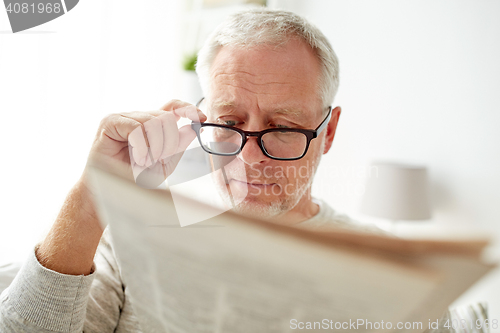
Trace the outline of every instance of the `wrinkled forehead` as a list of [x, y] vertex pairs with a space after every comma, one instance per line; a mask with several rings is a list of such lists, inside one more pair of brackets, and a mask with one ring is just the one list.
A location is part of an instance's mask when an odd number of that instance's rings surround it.
[[[201, 110], [211, 118], [215, 118], [218, 116], [223, 115], [227, 116], [234, 115], [241, 116], [241, 113], [252, 112], [247, 107], [245, 103], [241, 103], [236, 100], [231, 99], [217, 98], [219, 99], [212, 100], [204, 99], [198, 104]], [[260, 108], [260, 116], [273, 117], [277, 117], [282, 116], [295, 121], [306, 124], [310, 120], [314, 120], [315, 117], [311, 117], [310, 110], [316, 110], [313, 108], [303, 107], [297, 106], [292, 103], [282, 103], [278, 104], [272, 104], [265, 108]]]
[[246, 106], [256, 106], [267, 111], [296, 116], [309, 110], [316, 110], [321, 107], [321, 97], [319, 85], [321, 70], [319, 61], [314, 51], [305, 43], [299, 40], [291, 40], [288, 44], [277, 47], [270, 45], [264, 45], [248, 48], [225, 46], [220, 49], [211, 67], [210, 82], [210, 89], [205, 106], [210, 105], [211, 110], [230, 109]]

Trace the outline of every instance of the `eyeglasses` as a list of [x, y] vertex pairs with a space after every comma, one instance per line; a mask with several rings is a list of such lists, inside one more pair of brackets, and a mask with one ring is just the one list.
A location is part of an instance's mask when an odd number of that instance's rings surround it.
[[[297, 160], [303, 157], [307, 152], [311, 140], [318, 137], [321, 132], [327, 125], [331, 117], [332, 106], [329, 106], [327, 116], [315, 130], [290, 128], [273, 128], [260, 131], [245, 131], [231, 126], [208, 123], [192, 122], [191, 127], [196, 133], [200, 144], [204, 151], [211, 154], [223, 156], [233, 156], [239, 154], [242, 150], [247, 141], [248, 137], [256, 137], [259, 146], [264, 155], [272, 159], [279, 160]], [[204, 98], [197, 103], [197, 107], [199, 107]]]

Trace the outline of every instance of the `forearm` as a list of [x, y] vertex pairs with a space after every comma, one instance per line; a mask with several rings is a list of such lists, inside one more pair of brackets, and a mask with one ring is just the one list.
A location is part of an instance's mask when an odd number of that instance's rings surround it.
[[93, 259], [103, 231], [96, 214], [90, 191], [85, 185], [85, 176], [83, 176], [71, 190], [67, 197], [57, 218], [47, 236], [41, 244], [36, 253], [38, 259], [41, 264], [47, 268], [63, 274], [78, 275], [87, 275], [91, 273], [91, 269], [93, 265]]

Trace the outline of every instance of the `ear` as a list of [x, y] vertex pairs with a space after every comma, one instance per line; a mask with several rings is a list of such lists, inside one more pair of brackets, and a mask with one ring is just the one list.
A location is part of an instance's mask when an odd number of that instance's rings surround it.
[[337, 126], [341, 112], [341, 108], [340, 107], [336, 107], [331, 111], [332, 115], [326, 129], [325, 141], [325, 145], [323, 154], [326, 154], [330, 149], [332, 145], [333, 141], [336, 131]]

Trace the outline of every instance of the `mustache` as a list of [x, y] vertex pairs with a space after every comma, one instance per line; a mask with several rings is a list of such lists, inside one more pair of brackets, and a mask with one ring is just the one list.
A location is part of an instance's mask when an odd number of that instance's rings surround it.
[[263, 165], [259, 163], [248, 164], [233, 156], [225, 157], [218, 156], [213, 158], [213, 163], [212, 167], [222, 169], [226, 174], [227, 178], [234, 178], [235, 180], [244, 181], [247, 179], [253, 180], [254, 182], [263, 184], [270, 183], [281, 183], [285, 182], [290, 178], [309, 178], [313, 176], [315, 172], [315, 165], [314, 161], [311, 166], [308, 160], [307, 163], [300, 165]]
[[242, 182], [262, 184], [280, 183], [286, 179], [286, 175], [282, 171], [281, 169], [272, 170], [269, 166], [265, 167], [257, 168], [251, 168], [246, 166], [244, 167], [240, 167], [235, 169], [231, 168], [226, 168], [226, 174], [228, 179], [234, 179]]

